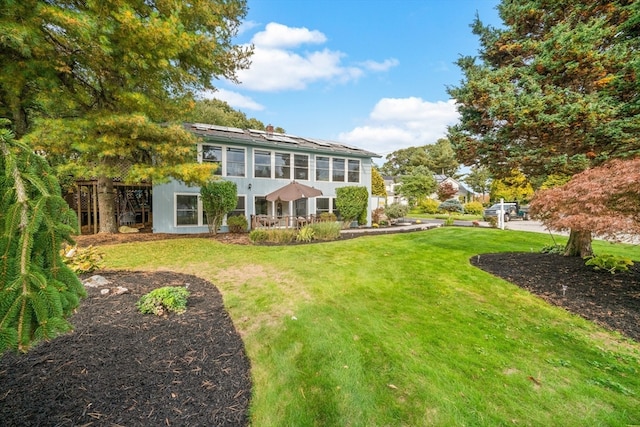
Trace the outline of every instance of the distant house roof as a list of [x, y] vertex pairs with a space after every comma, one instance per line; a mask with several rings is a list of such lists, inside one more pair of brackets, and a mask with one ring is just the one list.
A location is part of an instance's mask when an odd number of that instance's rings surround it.
[[458, 188], [464, 190], [466, 193], [471, 194], [476, 194], [474, 190], [473, 190], [464, 182], [448, 176], [440, 174], [437, 174], [433, 176], [439, 184], [443, 182], [448, 179], [449, 179], [455, 182], [458, 186]]
[[185, 123], [184, 128], [206, 139], [211, 139], [222, 142], [226, 141], [250, 145], [269, 147], [275, 147], [283, 149], [291, 149], [308, 150], [330, 154], [335, 154], [350, 155], [358, 157], [373, 157], [380, 158], [381, 155], [342, 143], [314, 138], [302, 137], [270, 131], [257, 130], [198, 123]]

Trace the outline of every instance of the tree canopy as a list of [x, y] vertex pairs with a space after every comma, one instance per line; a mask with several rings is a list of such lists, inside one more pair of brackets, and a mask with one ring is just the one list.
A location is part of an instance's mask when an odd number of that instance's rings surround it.
[[[450, 95], [456, 99], [461, 117], [459, 124], [450, 127], [448, 135], [456, 151], [457, 157], [464, 165], [485, 165], [496, 179], [507, 176], [515, 170], [523, 172], [530, 181], [543, 182], [549, 175], [570, 176], [614, 158], [630, 158], [640, 153], [640, 72], [640, 4], [635, 0], [556, 0], [503, 0], [498, 9], [505, 28], [484, 26], [478, 16], [472, 26], [481, 43], [479, 58], [463, 57], [457, 62], [465, 76], [459, 86], [448, 88]], [[578, 254], [590, 244], [591, 233], [572, 230], [567, 253]]]
[[175, 2], [147, 0], [120, 1], [26, 0], [6, 3], [0, 11], [0, 54], [2, 77], [0, 81], [0, 113], [12, 119], [16, 130], [33, 131], [28, 141], [52, 159], [65, 163], [71, 161], [85, 177], [98, 177], [101, 231], [115, 231], [112, 181], [118, 164], [124, 163], [132, 166], [124, 180], [173, 176], [179, 179], [199, 181], [212, 171], [194, 171], [194, 137], [178, 126], [160, 125], [178, 119], [184, 110], [192, 107], [194, 94], [202, 89], [213, 89], [213, 79], [222, 77], [235, 81], [237, 70], [248, 67], [252, 49], [232, 44], [246, 11], [246, 2], [242, 0]]
[[[182, 119], [187, 122], [204, 123], [240, 128], [241, 129], [249, 129], [266, 130], [264, 123], [254, 118], [247, 118], [246, 114], [233, 108], [224, 101], [216, 99], [200, 99], [195, 101], [193, 109], [185, 111]], [[285, 133], [284, 129], [280, 127], [275, 127], [274, 132]]]
[[460, 161], [467, 165], [478, 164], [488, 167], [497, 179], [515, 169], [521, 170], [529, 177], [545, 176], [554, 173], [567, 173], [571, 175], [615, 157], [628, 157], [640, 152], [640, 92], [638, 88], [638, 71], [640, 67], [640, 9], [637, 2], [625, 0], [612, 1], [596, 0], [583, 1], [567, 0], [554, 1], [534, 0], [505, 1], [497, 7], [506, 27], [498, 29], [483, 25], [478, 17], [473, 25], [473, 32], [480, 37], [480, 58], [464, 57], [457, 62], [464, 74], [464, 79], [459, 86], [449, 88], [449, 92], [457, 101], [461, 119], [459, 124], [450, 128], [449, 137]]
[[418, 166], [414, 168], [413, 167], [410, 173], [402, 177], [401, 185], [396, 188], [395, 192], [400, 195], [404, 196], [408, 199], [409, 205], [414, 206], [418, 200], [426, 198], [436, 191], [437, 187], [437, 183], [431, 171], [424, 166]]
[[614, 240], [623, 239], [631, 235], [640, 235], [640, 157], [632, 160], [615, 159], [601, 166], [592, 168], [576, 175], [565, 185], [538, 192], [530, 204], [530, 215], [541, 220], [549, 229], [557, 231], [575, 230], [594, 233], [600, 237]]
[[422, 166], [427, 168], [435, 173], [447, 176], [454, 176], [458, 169], [459, 165], [454, 151], [450, 143], [447, 139], [441, 138], [434, 144], [415, 147], [410, 147], [394, 151], [386, 156], [386, 161], [381, 168], [381, 172], [393, 176], [403, 176], [411, 173], [413, 168]]

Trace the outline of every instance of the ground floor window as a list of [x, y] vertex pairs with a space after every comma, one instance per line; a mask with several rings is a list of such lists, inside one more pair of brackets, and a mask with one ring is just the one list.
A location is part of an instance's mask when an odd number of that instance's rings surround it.
[[317, 197], [316, 200], [316, 215], [319, 216], [323, 213], [327, 212], [328, 213], [334, 213], [339, 218], [339, 212], [335, 204], [336, 199], [332, 197]]
[[268, 215], [268, 203], [265, 197], [263, 196], [256, 196], [254, 200], [255, 210], [255, 214], [258, 215]]
[[177, 226], [194, 226], [200, 225], [198, 220], [199, 216], [198, 213], [200, 209], [199, 196], [195, 194], [176, 194], [175, 199], [175, 204], [176, 208], [175, 215], [175, 222]]
[[[199, 194], [175, 194], [175, 222], [176, 226], [203, 226], [207, 225], [206, 213], [203, 208]], [[226, 216], [240, 215], [245, 216], [246, 214], [246, 196], [238, 196], [237, 204], [235, 209]]]
[[246, 209], [245, 196], [238, 196], [238, 200], [237, 203], [236, 208], [227, 215], [227, 217], [236, 216], [245, 216], [246, 214]]
[[299, 216], [306, 217], [308, 213], [308, 198], [304, 198], [294, 201], [294, 208], [295, 216]]

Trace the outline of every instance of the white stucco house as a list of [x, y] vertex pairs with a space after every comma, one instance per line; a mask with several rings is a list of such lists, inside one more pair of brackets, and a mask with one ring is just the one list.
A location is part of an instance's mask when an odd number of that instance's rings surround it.
[[[197, 152], [197, 162], [213, 162], [219, 165], [216, 174], [222, 178], [236, 183], [238, 194], [237, 208], [229, 215], [245, 215], [249, 224], [255, 215], [274, 217], [305, 217], [336, 211], [335, 205], [336, 189], [344, 186], [364, 186], [371, 193], [371, 173], [372, 159], [381, 157], [374, 153], [342, 143], [273, 132], [271, 127], [264, 131], [195, 123], [184, 125], [187, 129], [200, 137]], [[174, 179], [168, 183], [153, 185], [153, 231], [164, 233], [202, 233], [208, 230], [198, 187], [191, 187]], [[285, 202], [281, 201], [267, 201], [266, 196], [293, 181], [321, 190], [323, 195]], [[367, 222], [371, 225], [371, 213], [369, 208]], [[227, 231], [224, 225], [221, 231]]]

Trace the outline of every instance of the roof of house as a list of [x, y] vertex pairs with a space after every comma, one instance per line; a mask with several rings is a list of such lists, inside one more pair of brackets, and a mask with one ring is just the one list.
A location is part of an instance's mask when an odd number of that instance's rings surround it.
[[232, 143], [289, 149], [308, 150], [330, 154], [337, 154], [350, 155], [358, 157], [373, 157], [380, 158], [381, 156], [375, 153], [342, 143], [314, 138], [302, 137], [277, 132], [249, 129], [243, 129], [209, 124], [197, 123], [185, 123], [184, 128], [206, 139], [212, 139], [222, 142], [227, 141]]

